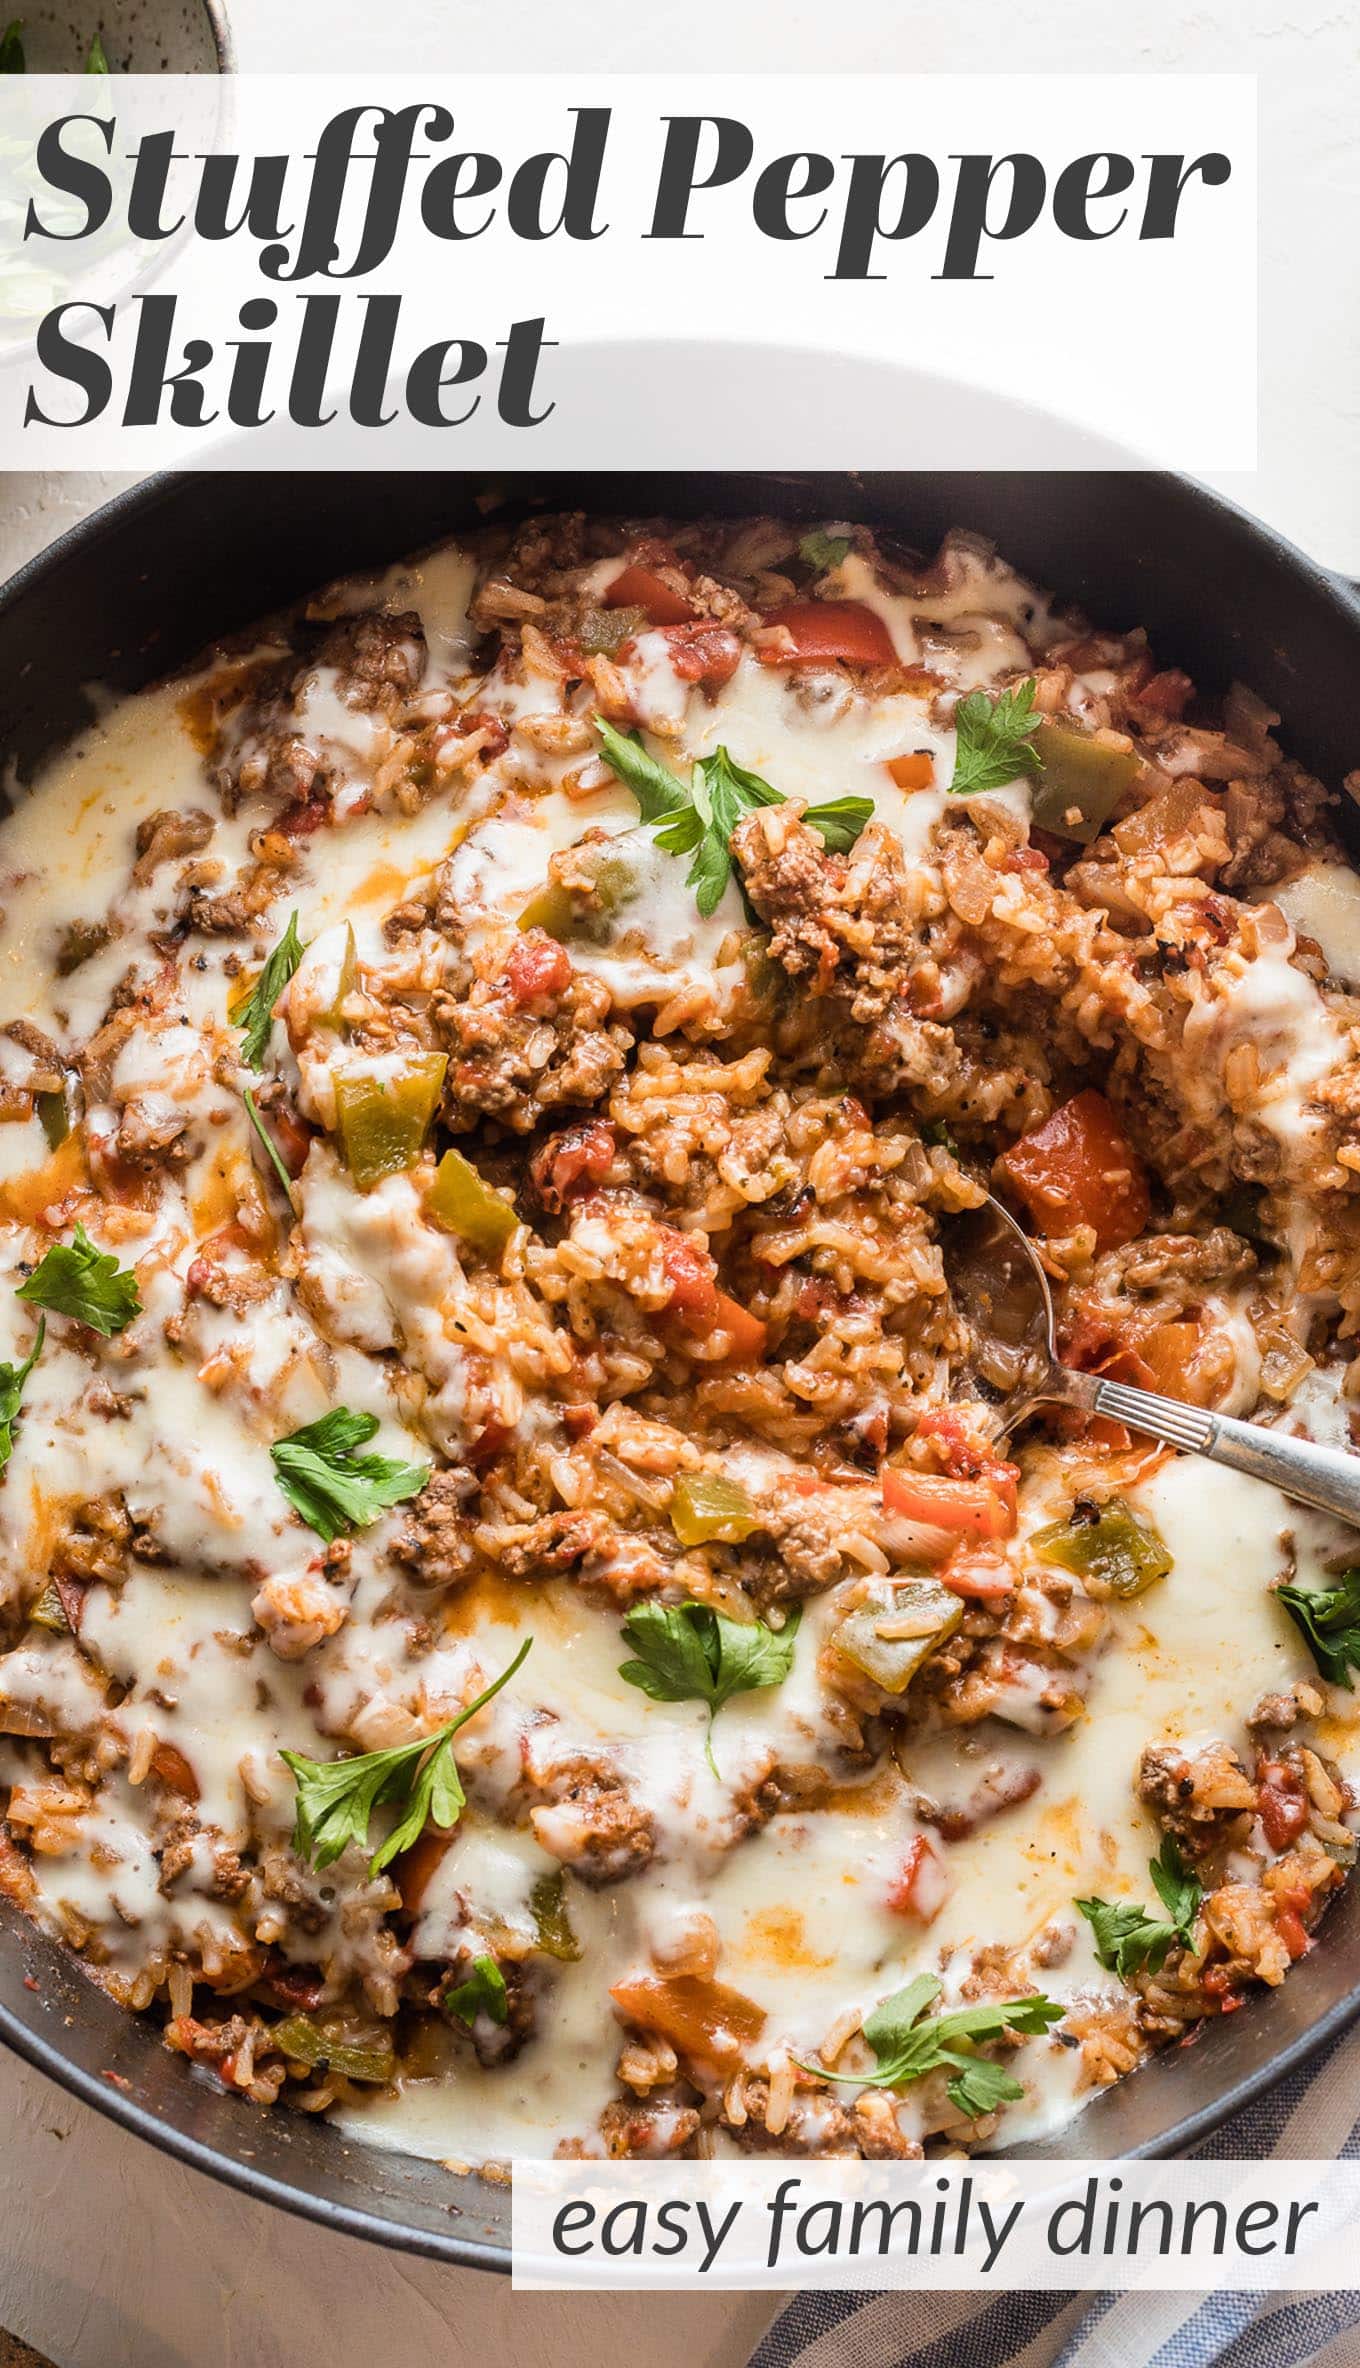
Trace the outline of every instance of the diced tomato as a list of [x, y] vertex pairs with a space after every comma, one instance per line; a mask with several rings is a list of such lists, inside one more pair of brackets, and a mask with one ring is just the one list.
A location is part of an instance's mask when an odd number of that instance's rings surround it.
[[682, 2055], [720, 2065], [735, 2061], [759, 2037], [766, 2020], [765, 2011], [745, 1995], [717, 1981], [691, 1975], [669, 1978], [638, 1972], [613, 1985], [610, 1994], [624, 2018], [669, 2040]]
[[159, 1740], [152, 1754], [151, 1763], [152, 1770], [168, 1788], [190, 1802], [196, 1802], [200, 1797], [200, 1787], [195, 1772], [183, 1753], [172, 1743]]
[[591, 1120], [552, 1136], [531, 1162], [531, 1171], [537, 1195], [549, 1212], [557, 1215], [580, 1188], [601, 1182], [607, 1174], [615, 1154], [614, 1130], [603, 1120]]
[[1014, 1144], [998, 1162], [1002, 1178], [1044, 1232], [1062, 1235], [1084, 1225], [1093, 1228], [1098, 1250], [1114, 1249], [1136, 1238], [1145, 1229], [1151, 1209], [1145, 1170], [1128, 1142], [1110, 1104], [1095, 1089], [1087, 1089], [1059, 1108], [1040, 1126]]
[[1137, 693], [1137, 703], [1143, 711], [1171, 721], [1179, 721], [1194, 690], [1193, 681], [1181, 671], [1173, 669], [1154, 674]]
[[934, 785], [935, 772], [933, 755], [928, 750], [901, 756], [887, 761], [886, 768], [895, 784], [904, 791], [913, 792], [930, 788]]
[[298, 1177], [305, 1166], [315, 1131], [299, 1116], [290, 1100], [281, 1095], [272, 1101], [265, 1115], [269, 1132], [290, 1177]]
[[889, 1911], [928, 1924], [937, 1916], [949, 1893], [950, 1885], [946, 1868], [929, 1840], [918, 1833], [911, 1841], [899, 1873], [889, 1888], [886, 1903]]
[[940, 1573], [941, 1582], [953, 1592], [966, 1600], [993, 1603], [1012, 1593], [1016, 1585], [1016, 1575], [1003, 1556], [993, 1549], [969, 1548], [965, 1543], [954, 1551]]
[[311, 835], [327, 823], [332, 815], [329, 798], [313, 798], [305, 800], [294, 800], [279, 815], [274, 827], [286, 837], [295, 839]]
[[1268, 1761], [1262, 1765], [1258, 1795], [1258, 1809], [1267, 1840], [1275, 1851], [1284, 1851], [1300, 1835], [1307, 1823], [1308, 1803], [1301, 1781], [1293, 1769], [1280, 1761]]
[[470, 738], [474, 733], [480, 736], [479, 754], [484, 762], [489, 763], [503, 753], [508, 744], [509, 732], [506, 719], [490, 711], [476, 710], [470, 707], [462, 710], [446, 724], [438, 728], [431, 736], [431, 749], [437, 769], [444, 751], [452, 750], [458, 741]]
[[521, 1006], [563, 992], [572, 979], [572, 964], [564, 946], [537, 929], [528, 932], [515, 943], [506, 961], [506, 977], [513, 999]]
[[915, 1435], [918, 1440], [929, 1443], [943, 1469], [952, 1477], [975, 1478], [991, 1470], [998, 1460], [989, 1448], [977, 1439], [962, 1416], [954, 1409], [946, 1407], [927, 1408], [918, 1419]]
[[674, 1313], [689, 1321], [714, 1322], [718, 1308], [718, 1294], [713, 1259], [690, 1236], [665, 1227], [662, 1249], [663, 1268], [671, 1287], [669, 1305]]
[[310, 2012], [319, 2007], [325, 1997], [325, 1980], [318, 1966], [279, 1961], [270, 1967], [265, 1978], [271, 1995], [275, 2002], [294, 2010]]
[[603, 592], [601, 603], [606, 609], [641, 608], [653, 626], [664, 627], [683, 625], [694, 617], [693, 605], [663, 578], [650, 569], [635, 563], [628, 563]]
[[705, 1336], [721, 1332], [729, 1341], [724, 1361], [735, 1364], [752, 1364], [763, 1359], [767, 1340], [767, 1326], [717, 1283], [713, 1259], [686, 1235], [669, 1228], [665, 1229], [661, 1259], [672, 1290], [668, 1307], [689, 1329], [702, 1331]]
[[1201, 1985], [1206, 1995], [1218, 2000], [1221, 2013], [1225, 2015], [1236, 2011], [1243, 2005], [1243, 1999], [1232, 1987], [1232, 1976], [1228, 1968], [1221, 1964], [1209, 1965], [1201, 1977]]
[[1028, 845], [1011, 849], [1005, 858], [1004, 869], [1011, 873], [1047, 873], [1050, 868], [1050, 857], [1037, 846]]
[[764, 1357], [768, 1335], [767, 1325], [746, 1309], [725, 1290], [718, 1288], [716, 1293], [717, 1305], [714, 1328], [728, 1335], [730, 1343], [725, 1362], [746, 1365], [759, 1363]]
[[922, 1524], [956, 1532], [962, 1537], [979, 1542], [991, 1542], [1013, 1535], [1017, 1522], [1015, 1466], [999, 1465], [984, 1478], [966, 1479], [923, 1473], [901, 1466], [885, 1466], [882, 1475], [882, 1495], [885, 1511]]
[[484, 1471], [502, 1454], [512, 1435], [511, 1429], [499, 1422], [491, 1421], [480, 1430], [467, 1449], [467, 1460], [477, 1471]]
[[718, 686], [729, 680], [740, 663], [742, 645], [739, 637], [731, 629], [712, 622], [698, 621], [669, 628], [666, 635], [672, 669], [681, 680]]
[[1295, 1909], [1276, 1907], [1275, 1928], [1292, 1961], [1299, 1959], [1307, 1952], [1309, 1945], [1308, 1935], [1299, 1915]]
[[765, 648], [761, 654], [766, 663], [779, 665], [841, 660], [862, 666], [889, 666], [896, 663], [896, 652], [883, 619], [875, 611], [856, 601], [811, 600], [792, 604], [766, 615], [766, 624], [783, 628], [792, 645]]

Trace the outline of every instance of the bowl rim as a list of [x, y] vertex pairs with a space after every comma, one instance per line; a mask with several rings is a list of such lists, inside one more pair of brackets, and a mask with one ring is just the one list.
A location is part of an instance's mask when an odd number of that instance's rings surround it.
[[[456, 2231], [423, 2227], [294, 2184], [257, 2164], [219, 2151], [211, 2144], [165, 2119], [134, 2095], [72, 2061], [57, 2040], [34, 2028], [0, 1999], [0, 2042], [71, 2095], [144, 2142], [242, 2194], [346, 2235], [470, 2269], [508, 2275], [512, 2266], [509, 2244]], [[1275, 2053], [1227, 2082], [1214, 2098], [1110, 2160], [1158, 2159], [1196, 2149], [1234, 2115], [1306, 2065], [1360, 2017], [1360, 1982]], [[120, 489], [26, 560], [0, 588], [0, 620], [50, 571], [96, 545], [110, 524], [129, 514], [143, 514], [174, 498], [186, 480], [203, 472], [161, 471]], [[1194, 507], [1231, 522], [1327, 602], [1347, 625], [1360, 632], [1360, 586], [1318, 564], [1280, 532], [1214, 489], [1171, 470], [1127, 471], [1175, 487]], [[221, 0], [200, 0], [218, 36], [224, 70], [230, 70], [231, 41]], [[1061, 2146], [1016, 2147], [1014, 2157], [1061, 2154]]]
[[217, 72], [222, 76], [236, 73], [235, 43], [229, 15], [223, 0], [198, 0], [208, 23], [217, 61]]

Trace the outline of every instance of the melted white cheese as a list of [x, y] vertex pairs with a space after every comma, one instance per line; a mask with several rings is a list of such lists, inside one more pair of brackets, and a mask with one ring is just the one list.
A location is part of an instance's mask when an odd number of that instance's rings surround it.
[[[1085, 1892], [1145, 1899], [1154, 1832], [1134, 1799], [1133, 1770], [1150, 1739], [1242, 1738], [1241, 1720], [1260, 1694], [1313, 1672], [1302, 1638], [1268, 1595], [1291, 1547], [1302, 1584], [1322, 1578], [1338, 1536], [1261, 1485], [1170, 1458], [1140, 1494], [1175, 1558], [1159, 1588], [1112, 1614], [1081, 1718], [1055, 1735], [1020, 1678], [995, 1721], [904, 1745], [902, 1768], [851, 1781], [815, 1670], [831, 1607], [810, 1603], [785, 1684], [734, 1698], [716, 1721], [710, 1766], [703, 1711], [620, 1684], [620, 1619], [565, 1584], [449, 1598], [434, 1649], [414, 1656], [391, 1604], [390, 1519], [354, 1539], [349, 1619], [297, 1662], [272, 1651], [251, 1615], [261, 1586], [322, 1587], [319, 1542], [288, 1513], [268, 1444], [337, 1401], [377, 1414], [385, 1452], [420, 1461], [433, 1443], [455, 1458], [483, 1421], [539, 1421], [448, 1236], [430, 1225], [406, 1176], [357, 1196], [326, 1149], [314, 1149], [298, 1190], [304, 1306], [282, 1286], [244, 1319], [199, 1303], [173, 1357], [161, 1333], [203, 1229], [193, 1211], [216, 1171], [248, 1156], [244, 1123], [229, 1096], [212, 1140], [142, 1228], [109, 1245], [138, 1263], [145, 1311], [119, 1342], [118, 1412], [93, 1404], [90, 1367], [55, 1326], [29, 1385], [0, 1499], [0, 1587], [25, 1601], [57, 1506], [121, 1489], [168, 1557], [88, 1592], [81, 1636], [123, 1694], [114, 1715], [131, 1752], [142, 1737], [182, 1751], [223, 1848], [285, 1841], [294, 1807], [280, 1748], [321, 1756], [405, 1739], [455, 1710], [533, 1633], [527, 1664], [458, 1739], [470, 1806], [422, 1906], [423, 1943], [436, 1954], [488, 1920], [527, 1937], [530, 1893], [562, 1833], [552, 1778], [575, 1754], [607, 1752], [657, 1834], [648, 1870], [607, 1890], [567, 1883], [581, 1961], [558, 1967], [539, 2033], [513, 2062], [482, 2070], [463, 2049], [448, 2075], [347, 2115], [356, 2135], [459, 2161], [589, 2142], [614, 2086], [619, 2037], [606, 1992], [701, 1912], [717, 1925], [721, 1976], [760, 2003], [769, 2045], [810, 2056], [834, 2023], [928, 1967], [955, 1984], [981, 1945], [1023, 1952], [1058, 1936], [1037, 1979], [1056, 1998], [1113, 1990], [1071, 1901]], [[294, 904], [312, 953], [296, 984], [319, 1006], [341, 962], [340, 924], [353, 918], [362, 957], [385, 960], [380, 919], [455, 848], [449, 880], [471, 937], [514, 923], [561, 851], [593, 827], [630, 842], [639, 889], [609, 943], [571, 949], [626, 1004], [723, 982], [722, 942], [743, 918], [736, 890], [701, 924], [679, 862], [659, 857], [625, 788], [603, 769], [583, 788], [580, 758], [516, 746], [470, 785], [458, 779], [414, 815], [359, 813], [298, 846], [298, 868], [260, 943]], [[161, 807], [215, 806], [180, 711], [183, 685], [121, 703], [89, 731], [0, 829], [0, 1017], [25, 1012], [70, 1047], [96, 1027], [124, 970], [168, 919], [176, 865], [129, 888], [137, 822]], [[660, 636], [642, 635], [627, 671], [677, 770], [721, 745], [792, 798], [868, 795], [913, 861], [926, 861], [953, 769], [954, 735], [914, 691], [868, 700], [840, 675], [766, 666], [748, 655], [714, 700], [668, 677]], [[174, 1806], [118, 1770], [63, 1849], [35, 1859], [40, 1909], [56, 1926], [83, 1918], [120, 1968], [178, 1942], [227, 1945], [240, 1933], [203, 1844], [164, 1891], [153, 1854]], [[1047, 627], [1026, 586], [978, 556], [929, 593], [886, 594], [853, 558], [836, 587], [882, 614], [900, 657], [963, 690], [1022, 664]], [[1275, 1083], [1261, 1116], [1283, 1134], [1304, 1126], [1307, 1089], [1340, 1057], [1340, 1031], [1305, 974], [1273, 955], [1246, 971], [1214, 1055], [1249, 1037]], [[207, 1093], [199, 1031], [221, 1031], [230, 987], [222, 942], [188, 940], [174, 1024], [136, 1034], [117, 1053], [112, 1091], [198, 1107]], [[927, 1925], [890, 1904], [910, 1848], [936, 1831], [919, 1807], [968, 1795], [995, 1767], [1040, 1773], [1039, 1788], [947, 1848], [938, 1911]], [[433, 686], [467, 676], [472, 563], [451, 550], [382, 577], [379, 603], [421, 615]], [[66, 1638], [31, 1639], [3, 1662], [5, 1703], [84, 1735], [105, 1715], [103, 1687]], [[361, 1859], [336, 1872], [333, 1922], [314, 1938], [280, 1924], [271, 1945], [372, 1968], [375, 1923]], [[318, 674], [305, 694], [305, 723], [361, 782], [384, 737]], [[1030, 2089], [1002, 2136], [1052, 2126], [1074, 2105], [1072, 2054], [1037, 2040], [1017, 2060]], [[743, 1804], [772, 1767], [811, 1763], [838, 1771], [833, 1805], [811, 1816], [783, 1810], [747, 1834]], [[55, 924], [114, 916], [121, 935], [62, 980], [51, 971]], [[556, 712], [548, 685], [499, 675], [467, 695], [510, 720]], [[0, 1181], [42, 1171], [48, 1146], [35, 1123], [0, 1127]], [[1332, 1690], [1325, 1748], [1360, 1773], [1355, 1699]], [[218, 820], [207, 854], [234, 878], [259, 815]], [[19, 1360], [34, 1338], [30, 1311], [0, 1295], [0, 1354]], [[885, 770], [895, 756], [932, 755], [936, 788], [904, 795]], [[1294, 1408], [1313, 1427], [1337, 1426], [1335, 1389], [1313, 1376]], [[11, 1276], [30, 1241], [11, 1228], [2, 1255]], [[22, 1776], [17, 1747], [0, 1740], [0, 1775]], [[1023, 829], [1027, 792], [1003, 792]]]

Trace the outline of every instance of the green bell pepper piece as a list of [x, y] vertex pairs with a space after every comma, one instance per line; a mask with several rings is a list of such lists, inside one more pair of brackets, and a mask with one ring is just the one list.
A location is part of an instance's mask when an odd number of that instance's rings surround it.
[[643, 831], [627, 831], [573, 851], [575, 866], [590, 883], [572, 890], [552, 879], [532, 897], [519, 916], [517, 926], [522, 932], [537, 927], [562, 943], [607, 944], [613, 936], [619, 913], [642, 894], [653, 851], [649, 837]]
[[1124, 1502], [1115, 1497], [1088, 1516], [1076, 1513], [1068, 1520], [1052, 1524], [1034, 1534], [1029, 1543], [1041, 1559], [1095, 1583], [1120, 1601], [1136, 1597], [1172, 1570], [1174, 1560], [1156, 1529], [1138, 1518]]
[[70, 1625], [60, 1594], [53, 1579], [49, 1579], [28, 1613], [30, 1623], [55, 1632], [70, 1633]]
[[535, 1880], [530, 1895], [530, 1909], [535, 1921], [538, 1948], [546, 1955], [562, 1962], [577, 1962], [583, 1955], [582, 1947], [573, 1930], [565, 1900], [565, 1879], [562, 1871], [544, 1873]]
[[291, 2059], [312, 2067], [324, 2064], [331, 2070], [354, 2080], [384, 2084], [392, 2079], [395, 2068], [395, 2052], [390, 2038], [385, 2035], [363, 2042], [345, 2039], [338, 2031], [329, 2031], [323, 2022], [307, 2014], [293, 2013], [274, 2027], [269, 2036], [271, 2044]]
[[759, 1526], [755, 1506], [747, 1490], [739, 1483], [716, 1473], [684, 1474], [674, 1485], [670, 1509], [671, 1524], [680, 1543], [687, 1547], [709, 1542], [740, 1543]]
[[449, 1149], [441, 1158], [426, 1201], [430, 1213], [445, 1227], [489, 1259], [498, 1259], [520, 1221], [513, 1204], [486, 1182], [459, 1150]]
[[935, 1580], [922, 1579], [881, 1589], [873, 1600], [846, 1614], [834, 1632], [835, 1648], [884, 1691], [901, 1695], [929, 1657], [953, 1634], [962, 1622], [964, 1605], [960, 1597]]
[[440, 1098], [448, 1057], [441, 1053], [414, 1055], [404, 1069], [392, 1076], [356, 1069], [336, 1078], [336, 1096], [339, 1130], [345, 1161], [357, 1185], [365, 1190], [385, 1176], [410, 1169], [416, 1163]]
[[1116, 750], [1070, 722], [1046, 719], [1037, 726], [1031, 742], [1044, 767], [1033, 786], [1031, 812], [1033, 824], [1085, 844], [1096, 838], [1139, 771], [1140, 761], [1134, 750]]
[[50, 1151], [56, 1151], [71, 1133], [70, 1118], [64, 1091], [39, 1092], [35, 1098], [35, 1108]]

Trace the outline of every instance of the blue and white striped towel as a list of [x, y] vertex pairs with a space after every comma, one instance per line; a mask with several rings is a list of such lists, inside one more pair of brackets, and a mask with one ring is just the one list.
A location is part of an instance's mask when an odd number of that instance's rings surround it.
[[[748, 2368], [1360, 2368], [1360, 2291], [1314, 2295], [1294, 2293], [1153, 2293], [1028, 2292], [984, 2296], [974, 2292], [808, 2293], [789, 2304], [754, 2352]], [[1360, 2031], [1359, 2027], [1230, 2121], [1195, 2152], [1209, 2159], [1360, 2158]]]

